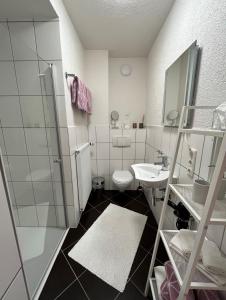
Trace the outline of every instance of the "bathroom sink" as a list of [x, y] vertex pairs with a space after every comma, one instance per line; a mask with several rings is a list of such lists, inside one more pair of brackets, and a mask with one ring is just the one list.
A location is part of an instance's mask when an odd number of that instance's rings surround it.
[[169, 171], [162, 170], [162, 166], [161, 165], [157, 165], [146, 163], [141, 163], [139, 164], [135, 164], [131, 165], [132, 168], [135, 174], [135, 178], [141, 182], [142, 182], [145, 187], [154, 188], [160, 187], [165, 185], [169, 176]]

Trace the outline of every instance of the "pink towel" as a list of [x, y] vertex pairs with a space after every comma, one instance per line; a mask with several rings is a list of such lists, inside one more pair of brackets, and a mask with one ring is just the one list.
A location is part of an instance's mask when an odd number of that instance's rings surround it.
[[77, 76], [73, 78], [73, 80], [70, 85], [71, 99], [72, 104], [76, 105], [78, 109], [79, 109], [88, 113], [91, 114], [92, 106], [91, 107], [92, 98], [91, 93], [89, 90], [81, 80], [80, 80]]
[[[162, 300], [175, 300], [179, 297], [180, 287], [177, 280], [174, 270], [170, 261], [167, 261], [165, 264], [166, 278], [162, 284], [161, 287], [161, 294]], [[194, 299], [203, 300], [220, 300], [217, 291], [205, 290], [198, 290], [194, 292], [191, 289], [185, 299], [188, 300], [196, 300]], [[195, 293], [196, 295], [198, 297], [195, 297]]]
[[[166, 278], [162, 284], [161, 287], [161, 294], [162, 300], [175, 300], [178, 298], [180, 290], [180, 286], [179, 285], [175, 274], [171, 263], [170, 261], [167, 261], [165, 264]], [[189, 300], [195, 300], [195, 298], [192, 290], [190, 290], [187, 297], [184, 299]]]

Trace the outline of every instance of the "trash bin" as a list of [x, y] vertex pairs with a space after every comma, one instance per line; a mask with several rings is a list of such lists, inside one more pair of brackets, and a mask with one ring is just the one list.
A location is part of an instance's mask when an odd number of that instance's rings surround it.
[[98, 177], [94, 177], [92, 180], [92, 186], [93, 190], [100, 190], [104, 189], [104, 178], [99, 176]]

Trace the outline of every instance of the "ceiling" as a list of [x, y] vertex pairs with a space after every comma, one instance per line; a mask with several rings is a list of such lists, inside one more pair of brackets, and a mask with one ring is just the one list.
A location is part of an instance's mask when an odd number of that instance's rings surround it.
[[82, 42], [85, 48], [94, 50], [101, 49], [109, 49], [111, 57], [122, 57], [143, 56], [147, 56], [152, 44], [156, 37], [174, 2], [174, 0], [64, 0], [66, 8], [74, 24]]
[[0, 0], [0, 18], [2, 19], [9, 18], [7, 19], [18, 20], [22, 20], [35, 18], [36, 19], [50, 19], [57, 18], [57, 16], [50, 3], [49, 0]]

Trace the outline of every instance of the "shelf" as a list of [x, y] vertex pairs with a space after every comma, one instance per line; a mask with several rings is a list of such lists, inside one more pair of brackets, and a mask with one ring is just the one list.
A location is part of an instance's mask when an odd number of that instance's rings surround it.
[[[204, 205], [192, 201], [192, 195], [193, 185], [189, 184], [169, 184], [170, 188], [179, 198], [183, 203], [190, 213], [195, 219], [198, 223], [201, 220], [204, 209]], [[221, 224], [226, 225], [226, 201], [224, 200], [216, 200], [215, 207], [214, 212], [213, 210], [212, 216], [209, 223], [210, 224], [220, 225]]]
[[[179, 231], [175, 230], [161, 230], [160, 233], [162, 240], [170, 260], [174, 269], [179, 285], [182, 286], [183, 280], [187, 269], [188, 263], [188, 261], [181, 255], [169, 246], [170, 242], [173, 237]], [[226, 285], [218, 285], [212, 281], [217, 279], [214, 275], [207, 273], [206, 272], [203, 268], [202, 264], [198, 263], [195, 271], [193, 277], [190, 287], [192, 288], [190, 289], [198, 289], [221, 290], [226, 290]]]
[[223, 138], [223, 137], [225, 133], [225, 131], [217, 130], [206, 128], [195, 128], [187, 129], [183, 128], [178, 130], [180, 131], [178, 132], [184, 133], [200, 135], [210, 136], [214, 136]]
[[151, 278], [150, 280], [150, 284], [153, 298], [153, 300], [161, 300], [160, 288], [162, 284], [166, 277], [165, 268], [164, 266], [158, 266], [154, 268], [155, 278]]

